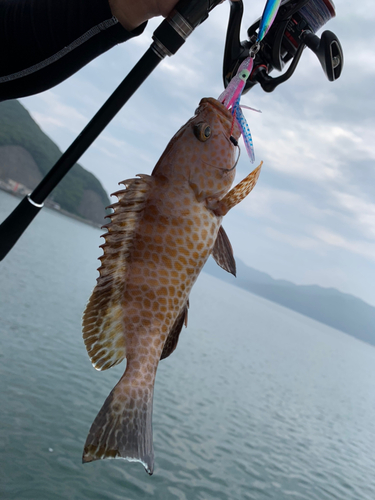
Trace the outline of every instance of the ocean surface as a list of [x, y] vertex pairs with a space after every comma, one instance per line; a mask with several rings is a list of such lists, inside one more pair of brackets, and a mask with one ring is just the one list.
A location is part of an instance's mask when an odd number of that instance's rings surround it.
[[[159, 365], [156, 380], [153, 417], [155, 456], [155, 474], [149, 477], [140, 464], [115, 459], [81, 465], [82, 449], [90, 426], [106, 397], [125, 369], [123, 364], [105, 372], [98, 372], [92, 368], [81, 337], [81, 315], [96, 280], [101, 231], [44, 208], [0, 267], [0, 500], [130, 500], [134, 499], [225, 500], [326, 500], [375, 500], [375, 348], [345, 334], [202, 273], [191, 295], [188, 328], [183, 330], [177, 350]], [[19, 200], [0, 190], [0, 221], [9, 213]]]

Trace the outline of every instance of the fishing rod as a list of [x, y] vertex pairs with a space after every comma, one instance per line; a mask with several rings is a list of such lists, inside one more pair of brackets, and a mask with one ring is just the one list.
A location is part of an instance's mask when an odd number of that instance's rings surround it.
[[[43, 206], [43, 202], [61, 180], [165, 56], [174, 55], [195, 28], [207, 18], [209, 13], [222, 0], [180, 0], [168, 18], [161, 23], [154, 33], [152, 45], [84, 129], [31, 194], [25, 197], [16, 208], [0, 226], [0, 261], [4, 258]], [[271, 92], [279, 85], [289, 79], [294, 72], [305, 47], [309, 48], [316, 54], [329, 81], [333, 81], [340, 77], [343, 65], [343, 53], [340, 42], [332, 32], [326, 30], [320, 39], [315, 33], [335, 15], [335, 8], [332, 0], [282, 0], [280, 6], [269, 30], [254, 56], [254, 65], [242, 93], [246, 92], [259, 83], [264, 91]], [[228, 86], [243, 61], [248, 57], [258, 37], [260, 18], [251, 25], [247, 32], [249, 39], [241, 42], [239, 36], [243, 12], [243, 0], [230, 1], [231, 6], [224, 53], [223, 72], [224, 88]], [[283, 75], [274, 78], [269, 74], [274, 70], [282, 71], [288, 62], [291, 63]]]
[[38, 185], [31, 194], [27, 195], [0, 226], [0, 261], [5, 257], [44, 205], [44, 201], [47, 197], [125, 104], [161, 61], [166, 56], [171, 56], [175, 54], [195, 28], [207, 19], [210, 11], [223, 0], [180, 0], [170, 14], [158, 27], [153, 34], [153, 42], [150, 47], [117, 88]]

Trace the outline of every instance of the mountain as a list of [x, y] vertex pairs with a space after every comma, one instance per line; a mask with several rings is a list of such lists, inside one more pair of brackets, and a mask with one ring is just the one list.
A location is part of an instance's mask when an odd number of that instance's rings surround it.
[[222, 270], [210, 257], [204, 269], [207, 273], [293, 310], [351, 335], [371, 345], [375, 345], [375, 308], [358, 298], [349, 294], [344, 293], [332, 288], [325, 288], [315, 285], [296, 285], [286, 280], [276, 280], [267, 274], [247, 266], [237, 258], [237, 278]]
[[[39, 182], [55, 163], [62, 154], [57, 146], [38, 126], [24, 107], [16, 100], [0, 102], [0, 179], [17, 189], [22, 185], [21, 193], [32, 191]], [[54, 190], [49, 198], [55, 207], [59, 205], [66, 212], [98, 224], [103, 224], [105, 209], [110, 203], [107, 195], [97, 178], [76, 163], [70, 171]]]

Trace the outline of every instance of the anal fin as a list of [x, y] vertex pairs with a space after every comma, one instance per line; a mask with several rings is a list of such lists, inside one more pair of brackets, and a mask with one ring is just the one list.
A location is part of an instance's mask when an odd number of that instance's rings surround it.
[[161, 355], [160, 360], [167, 358], [176, 348], [178, 343], [180, 333], [184, 324], [187, 326], [188, 309], [189, 305], [189, 301], [188, 299], [185, 305], [180, 313], [176, 319], [174, 325], [173, 325], [165, 342]]
[[225, 231], [221, 225], [212, 251], [212, 256], [217, 264], [226, 271], [236, 276], [236, 265], [234, 257], [233, 252], [232, 246], [228, 237]]

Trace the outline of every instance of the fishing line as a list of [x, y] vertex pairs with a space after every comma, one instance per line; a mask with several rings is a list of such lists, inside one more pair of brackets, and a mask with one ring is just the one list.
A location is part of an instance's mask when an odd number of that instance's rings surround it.
[[304, 6], [300, 10], [300, 14], [306, 21], [313, 32], [315, 33], [325, 24], [332, 18], [335, 16], [335, 12], [333, 4], [330, 0], [314, 0], [309, 2]]

